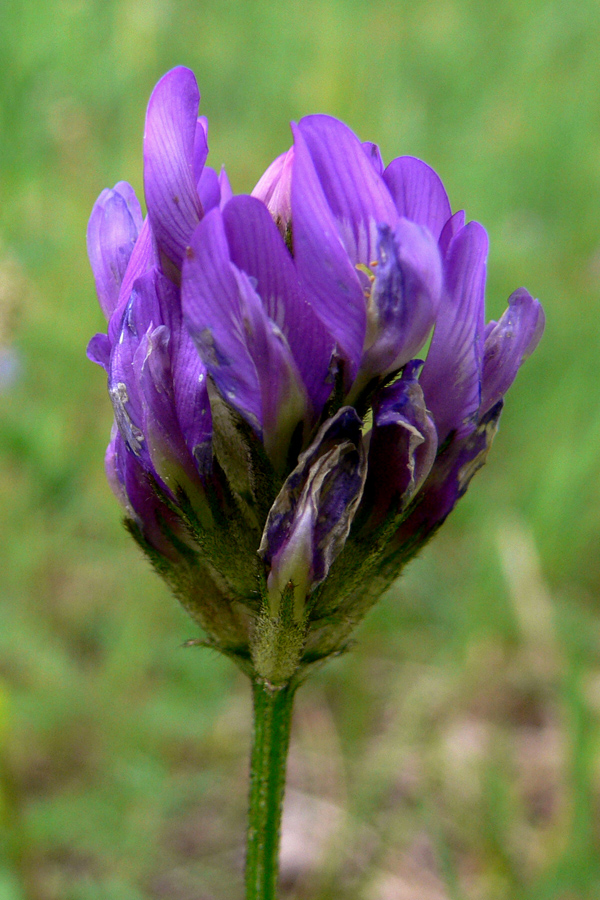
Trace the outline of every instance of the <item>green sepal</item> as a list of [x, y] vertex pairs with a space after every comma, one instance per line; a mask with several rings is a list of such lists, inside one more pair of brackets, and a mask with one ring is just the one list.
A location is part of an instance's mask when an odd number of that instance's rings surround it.
[[260, 613], [255, 623], [251, 640], [251, 654], [256, 674], [274, 685], [287, 684], [298, 670], [305, 645], [308, 622], [306, 614], [299, 622], [296, 618], [294, 604], [294, 586], [290, 581], [282, 592], [277, 616], [272, 616], [267, 596], [263, 593], [263, 601]]

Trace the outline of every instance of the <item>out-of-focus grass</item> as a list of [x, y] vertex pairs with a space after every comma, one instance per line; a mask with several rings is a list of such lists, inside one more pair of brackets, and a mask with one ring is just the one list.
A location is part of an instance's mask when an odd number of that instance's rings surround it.
[[195, 68], [210, 124], [211, 160], [226, 164], [236, 191], [249, 190], [268, 162], [289, 144], [288, 120], [319, 110], [344, 118], [364, 139], [379, 140], [386, 158], [405, 153], [422, 156], [441, 173], [454, 205], [485, 224], [491, 237], [488, 297], [490, 314], [498, 317], [511, 290], [522, 283], [544, 300], [549, 321], [544, 341], [511, 392], [490, 462], [439, 536], [361, 628], [355, 652], [332, 664], [299, 693], [292, 752], [282, 865], [286, 897], [386, 900], [576, 900], [600, 897], [598, 840], [600, 671], [599, 628], [600, 391], [598, 377], [600, 265], [600, 92], [596, 73], [600, 7], [595, 3], [442, 0], [436, 3], [325, 1], [303, 4], [82, 0], [0, 2], [0, 376], [0, 532], [2, 595], [0, 606], [0, 895], [3, 900], [218, 898], [240, 897], [250, 714], [247, 686], [229, 664], [203, 651], [178, 649], [195, 631], [130, 545], [103, 477], [102, 458], [111, 418], [102, 375], [85, 360], [85, 341], [102, 326], [85, 255], [84, 226], [100, 189], [126, 177], [141, 192], [141, 141], [146, 100], [158, 76], [178, 62]]

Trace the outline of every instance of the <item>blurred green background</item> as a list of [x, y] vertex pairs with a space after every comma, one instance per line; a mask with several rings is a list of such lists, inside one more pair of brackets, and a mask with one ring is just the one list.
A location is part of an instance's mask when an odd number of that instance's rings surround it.
[[104, 480], [102, 460], [112, 418], [102, 373], [84, 358], [88, 337], [103, 327], [85, 254], [85, 225], [96, 195], [122, 178], [142, 189], [141, 147], [146, 100], [162, 72], [181, 62], [195, 69], [210, 122], [211, 163], [226, 163], [235, 191], [249, 191], [271, 159], [290, 144], [288, 121], [319, 110], [345, 119], [362, 138], [380, 142], [386, 160], [405, 153], [421, 156], [440, 172], [455, 207], [485, 224], [491, 237], [487, 310], [497, 318], [511, 290], [523, 284], [544, 301], [549, 324], [539, 351], [524, 367], [510, 395], [491, 458], [444, 529], [361, 627], [355, 652], [329, 665], [299, 692], [290, 763], [282, 864], [283, 896], [301, 900], [575, 900], [600, 897], [600, 389], [600, 89], [598, 75], [600, 5], [594, 0], [441, 0], [432, 3], [343, 0], [226, 2], [181, 0], [0, 0], [0, 808], [0, 900], [232, 900], [241, 896], [250, 717], [249, 687], [231, 664], [204, 650], [180, 648], [196, 632], [122, 530], [119, 509]]

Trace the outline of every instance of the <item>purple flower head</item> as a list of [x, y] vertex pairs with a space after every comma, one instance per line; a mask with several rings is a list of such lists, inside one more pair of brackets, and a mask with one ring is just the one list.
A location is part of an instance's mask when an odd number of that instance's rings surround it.
[[346, 125], [328, 116], [308, 116], [292, 127], [294, 145], [271, 164], [250, 195], [233, 196], [226, 174], [207, 167], [208, 125], [199, 115], [199, 92], [192, 71], [179, 67], [164, 75], [149, 101], [144, 138], [145, 220], [132, 188], [123, 181], [100, 195], [89, 220], [88, 249], [100, 304], [108, 320], [107, 333], [93, 336], [87, 354], [105, 369], [116, 421], [106, 459], [108, 481], [124, 507], [131, 532], [215, 645], [249, 671], [280, 683], [309, 663], [339, 650], [356, 622], [406, 562], [441, 525], [488, 454], [506, 393], [524, 359], [535, 349], [544, 328], [543, 308], [524, 288], [515, 291], [501, 320], [485, 325], [484, 302], [488, 241], [483, 227], [452, 211], [441, 180], [423, 161], [400, 156], [385, 168], [377, 145], [360, 141]]

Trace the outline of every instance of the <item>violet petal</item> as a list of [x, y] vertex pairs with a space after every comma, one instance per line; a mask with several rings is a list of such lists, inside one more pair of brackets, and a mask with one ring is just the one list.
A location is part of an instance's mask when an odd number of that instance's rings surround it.
[[420, 380], [427, 407], [432, 413], [438, 434], [438, 440], [441, 445], [451, 431], [475, 420], [480, 406], [481, 372], [483, 347], [485, 278], [488, 241], [486, 232], [477, 222], [470, 222], [453, 240], [448, 251], [445, 292], [439, 312], [433, 338]]
[[176, 266], [180, 266], [192, 233], [202, 214], [194, 174], [194, 149], [197, 129], [203, 130], [197, 123], [197, 112], [200, 97], [195, 77], [191, 70], [180, 66], [167, 73], [157, 84], [149, 101], [144, 139], [144, 186], [149, 219], [160, 251]]
[[239, 195], [224, 208], [223, 219], [233, 263], [256, 280], [256, 289], [270, 318], [285, 335], [312, 404], [315, 419], [319, 416], [332, 388], [328, 381], [328, 374], [334, 349], [333, 340], [317, 317], [301, 291], [293, 260], [274, 222], [264, 205], [253, 197]]
[[540, 302], [534, 299], [524, 288], [519, 288], [510, 296], [507, 309], [499, 321], [493, 325], [486, 337], [484, 348], [481, 409], [482, 414], [492, 407], [506, 392], [512, 383], [522, 362], [534, 351], [542, 336], [545, 324], [545, 317]]
[[348, 256], [338, 232], [336, 223], [328, 204], [301, 132], [295, 127], [294, 163], [292, 179], [292, 197], [294, 257], [301, 282], [317, 315], [336, 342], [341, 356], [348, 362], [347, 378], [350, 382], [354, 379], [362, 354], [366, 324], [365, 298], [357, 273]]
[[371, 524], [375, 525], [382, 521], [390, 510], [395, 515], [405, 508], [421, 486], [433, 464], [437, 449], [437, 434], [433, 422], [427, 413], [421, 388], [418, 381], [419, 360], [406, 366], [401, 378], [378, 393], [374, 401], [373, 424], [369, 448], [368, 469], [364, 503], [372, 509]]
[[383, 178], [395, 202], [399, 215], [428, 228], [437, 241], [445, 224], [451, 215], [450, 204], [442, 182], [433, 169], [419, 159], [408, 156], [395, 158], [384, 171]]
[[346, 125], [332, 117], [324, 115], [311, 115], [303, 118], [297, 126], [304, 138], [326, 198], [337, 224], [338, 229], [353, 265], [360, 263], [368, 265], [375, 257], [377, 241], [377, 226], [385, 222], [394, 228], [398, 217], [392, 198], [384, 182], [377, 174], [362, 145], [356, 136]]
[[118, 190], [119, 184], [112, 190], [107, 189], [103, 191], [95, 204], [88, 224], [87, 235], [87, 247], [100, 305], [107, 319], [115, 309], [124, 275], [135, 245], [139, 230], [138, 220], [139, 204], [131, 209], [133, 191], [128, 184], [129, 191], [121, 185], [123, 194]]
[[402, 218], [393, 233], [389, 226], [379, 226], [378, 263], [374, 271], [375, 278], [368, 304], [368, 330], [367, 347], [361, 365], [361, 370], [367, 380], [376, 375], [383, 376], [397, 370], [417, 355], [428, 337], [435, 322], [440, 303], [442, 287], [442, 266], [437, 244], [429, 230]]

